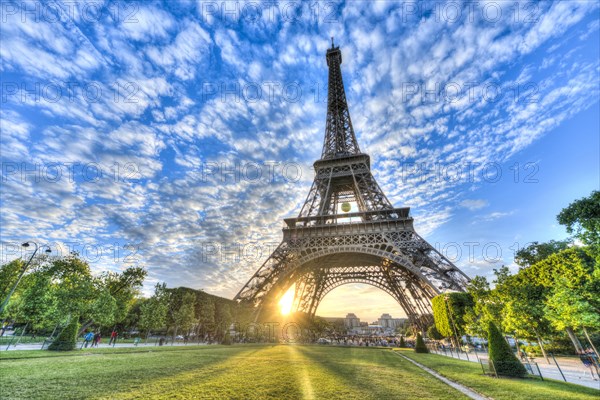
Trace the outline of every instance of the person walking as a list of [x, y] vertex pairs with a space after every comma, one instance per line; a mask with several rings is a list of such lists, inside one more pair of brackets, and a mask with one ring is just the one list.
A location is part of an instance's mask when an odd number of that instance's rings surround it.
[[84, 337], [84, 347], [87, 348], [88, 346], [92, 341], [94, 337], [94, 336], [93, 332], [89, 331]]
[[109, 342], [109, 346], [112, 345], [113, 345], [114, 348], [114, 344], [115, 346], [117, 340], [118, 334], [116, 330], [113, 330], [111, 334], [110, 340]]
[[101, 336], [100, 331], [99, 331], [94, 334], [94, 337], [92, 346], [97, 347], [101, 340]]

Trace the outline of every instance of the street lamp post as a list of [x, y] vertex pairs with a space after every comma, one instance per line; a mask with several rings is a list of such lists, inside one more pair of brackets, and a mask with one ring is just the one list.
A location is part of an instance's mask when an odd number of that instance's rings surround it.
[[[0, 314], [2, 314], [10, 299], [10, 298], [16, 289], [26, 271], [38, 250], [39, 248], [37, 243], [33, 242], [35, 249], [33, 253], [28, 261], [24, 266], [21, 271], [17, 280], [11, 289], [9, 293], [2, 303], [0, 307]], [[30, 246], [30, 242], [26, 242], [21, 245], [26, 248]], [[48, 247], [46, 247], [45, 253], [51, 253], [51, 249]]]

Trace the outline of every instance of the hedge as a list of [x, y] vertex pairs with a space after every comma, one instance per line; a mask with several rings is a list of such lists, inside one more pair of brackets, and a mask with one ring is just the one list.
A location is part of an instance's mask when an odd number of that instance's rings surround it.
[[400, 349], [401, 348], [405, 348], [406, 346], [405, 340], [403, 336], [401, 336], [399, 344]]
[[76, 344], [79, 325], [78, 322], [78, 318], [72, 318], [68, 325], [64, 328], [56, 339], [49, 345], [48, 350], [55, 351], [70, 351], [76, 349]]
[[429, 351], [425, 344], [423, 339], [420, 333], [417, 333], [415, 349], [416, 354], [417, 353], [429, 353]]
[[[452, 313], [452, 317], [459, 335], [464, 334], [464, 316], [468, 308], [473, 307], [473, 301], [472, 297], [469, 293], [457, 292], [440, 294], [432, 299], [432, 305], [436, 330], [443, 336], [448, 337], [454, 336], [454, 331], [450, 317], [448, 314], [448, 308]], [[448, 304], [446, 307], [446, 297]]]
[[489, 365], [491, 369], [495, 370], [496, 374], [499, 375], [515, 377], [522, 377], [526, 375], [526, 370], [522, 363], [517, 358], [510, 347], [508, 343], [496, 326], [491, 321], [488, 326]]

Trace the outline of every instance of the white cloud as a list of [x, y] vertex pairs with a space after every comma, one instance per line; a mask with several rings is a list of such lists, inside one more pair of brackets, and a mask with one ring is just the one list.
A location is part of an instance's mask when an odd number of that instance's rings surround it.
[[488, 201], [481, 199], [468, 199], [461, 202], [460, 201], [460, 206], [464, 207], [472, 211], [480, 209], [485, 207], [489, 204]]

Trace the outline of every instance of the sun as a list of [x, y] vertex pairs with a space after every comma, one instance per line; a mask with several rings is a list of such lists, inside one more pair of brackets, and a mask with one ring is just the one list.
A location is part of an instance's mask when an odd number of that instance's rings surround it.
[[295, 290], [294, 286], [293, 286], [288, 289], [288, 290], [282, 297], [279, 302], [280, 311], [282, 315], [286, 315], [290, 313], [292, 310], [294, 298]]

